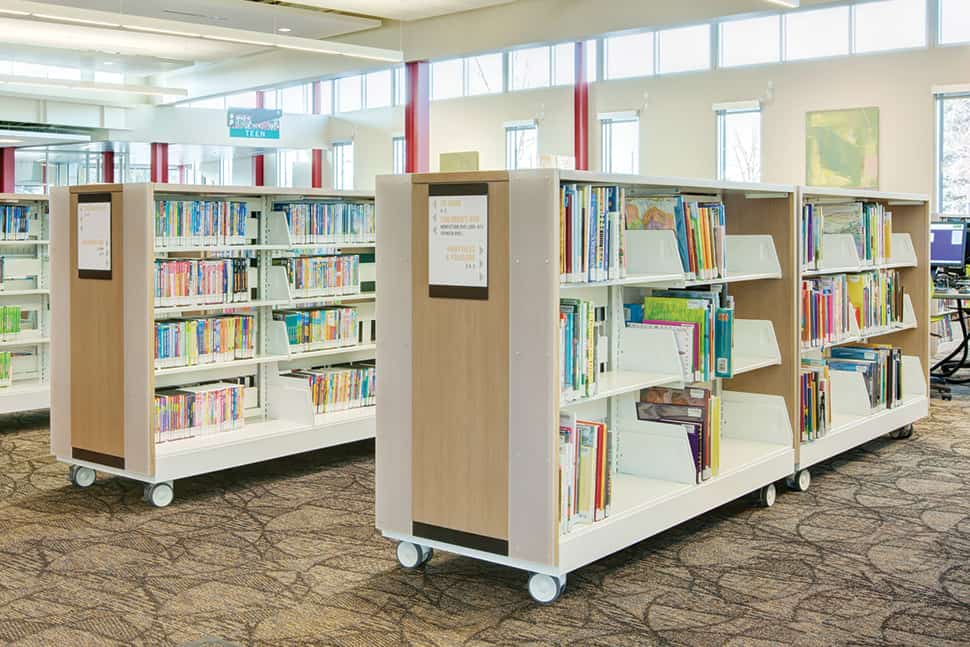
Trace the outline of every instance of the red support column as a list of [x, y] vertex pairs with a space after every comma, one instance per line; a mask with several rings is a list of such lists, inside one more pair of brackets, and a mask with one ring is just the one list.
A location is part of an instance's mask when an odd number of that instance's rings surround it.
[[102, 182], [108, 184], [115, 183], [114, 155], [114, 151], [102, 151]]
[[0, 148], [0, 192], [7, 193], [16, 193], [15, 184], [15, 148], [7, 147], [5, 148]]
[[[311, 184], [312, 188], [323, 188], [323, 149], [312, 149], [311, 176]], [[322, 114], [322, 85], [321, 81], [314, 81], [312, 84], [312, 114], [317, 115]]]
[[322, 82], [318, 80], [312, 83], [312, 114], [317, 115], [322, 114]]
[[430, 119], [430, 78], [428, 61], [413, 61], [406, 63], [405, 70], [407, 89], [407, 101], [405, 107], [405, 148], [406, 154], [405, 173], [429, 172], [430, 168], [429, 135]]
[[151, 181], [155, 183], [168, 183], [168, 143], [151, 143]]
[[265, 108], [265, 92], [261, 90], [256, 90], [256, 108], [260, 109]]
[[186, 184], [186, 166], [187, 165], [183, 164], [178, 165], [179, 181], [180, 184]]
[[265, 156], [262, 154], [253, 155], [253, 170], [254, 186], [264, 186], [265, 180]]
[[575, 166], [576, 170], [589, 170], [588, 152], [589, 148], [589, 135], [588, 131], [589, 117], [589, 85], [586, 72], [587, 67], [586, 60], [586, 43], [581, 41], [575, 43], [575, 70], [574, 93], [574, 144]]

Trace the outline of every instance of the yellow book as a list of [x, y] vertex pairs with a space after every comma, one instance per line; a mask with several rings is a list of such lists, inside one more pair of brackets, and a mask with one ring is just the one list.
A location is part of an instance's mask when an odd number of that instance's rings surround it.
[[[847, 276], [847, 289], [849, 301], [856, 309], [857, 317], [861, 318], [864, 312], [863, 303], [864, 299], [865, 275], [857, 274], [851, 274]], [[861, 325], [861, 320], [857, 318], [857, 322]]]

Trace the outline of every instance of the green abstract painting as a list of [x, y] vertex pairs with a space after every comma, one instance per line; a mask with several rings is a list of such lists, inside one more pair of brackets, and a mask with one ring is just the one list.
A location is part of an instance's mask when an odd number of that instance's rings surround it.
[[879, 108], [865, 108], [809, 112], [806, 119], [806, 182], [812, 186], [878, 189], [879, 168]]

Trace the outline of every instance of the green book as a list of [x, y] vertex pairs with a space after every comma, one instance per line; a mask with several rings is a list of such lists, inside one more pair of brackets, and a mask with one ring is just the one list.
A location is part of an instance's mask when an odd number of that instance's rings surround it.
[[696, 299], [651, 296], [644, 299], [644, 320], [669, 321], [692, 323], [697, 324], [700, 332], [700, 353], [702, 358], [701, 369], [695, 377], [695, 381], [707, 381], [711, 379], [710, 369], [709, 326], [710, 317], [709, 310], [705, 301]]

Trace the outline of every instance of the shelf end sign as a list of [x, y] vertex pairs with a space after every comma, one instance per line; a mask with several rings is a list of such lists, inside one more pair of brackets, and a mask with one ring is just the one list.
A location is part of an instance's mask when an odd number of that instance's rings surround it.
[[429, 186], [428, 238], [429, 297], [436, 298], [488, 300], [488, 183], [483, 183], [469, 184], [442, 184]]

